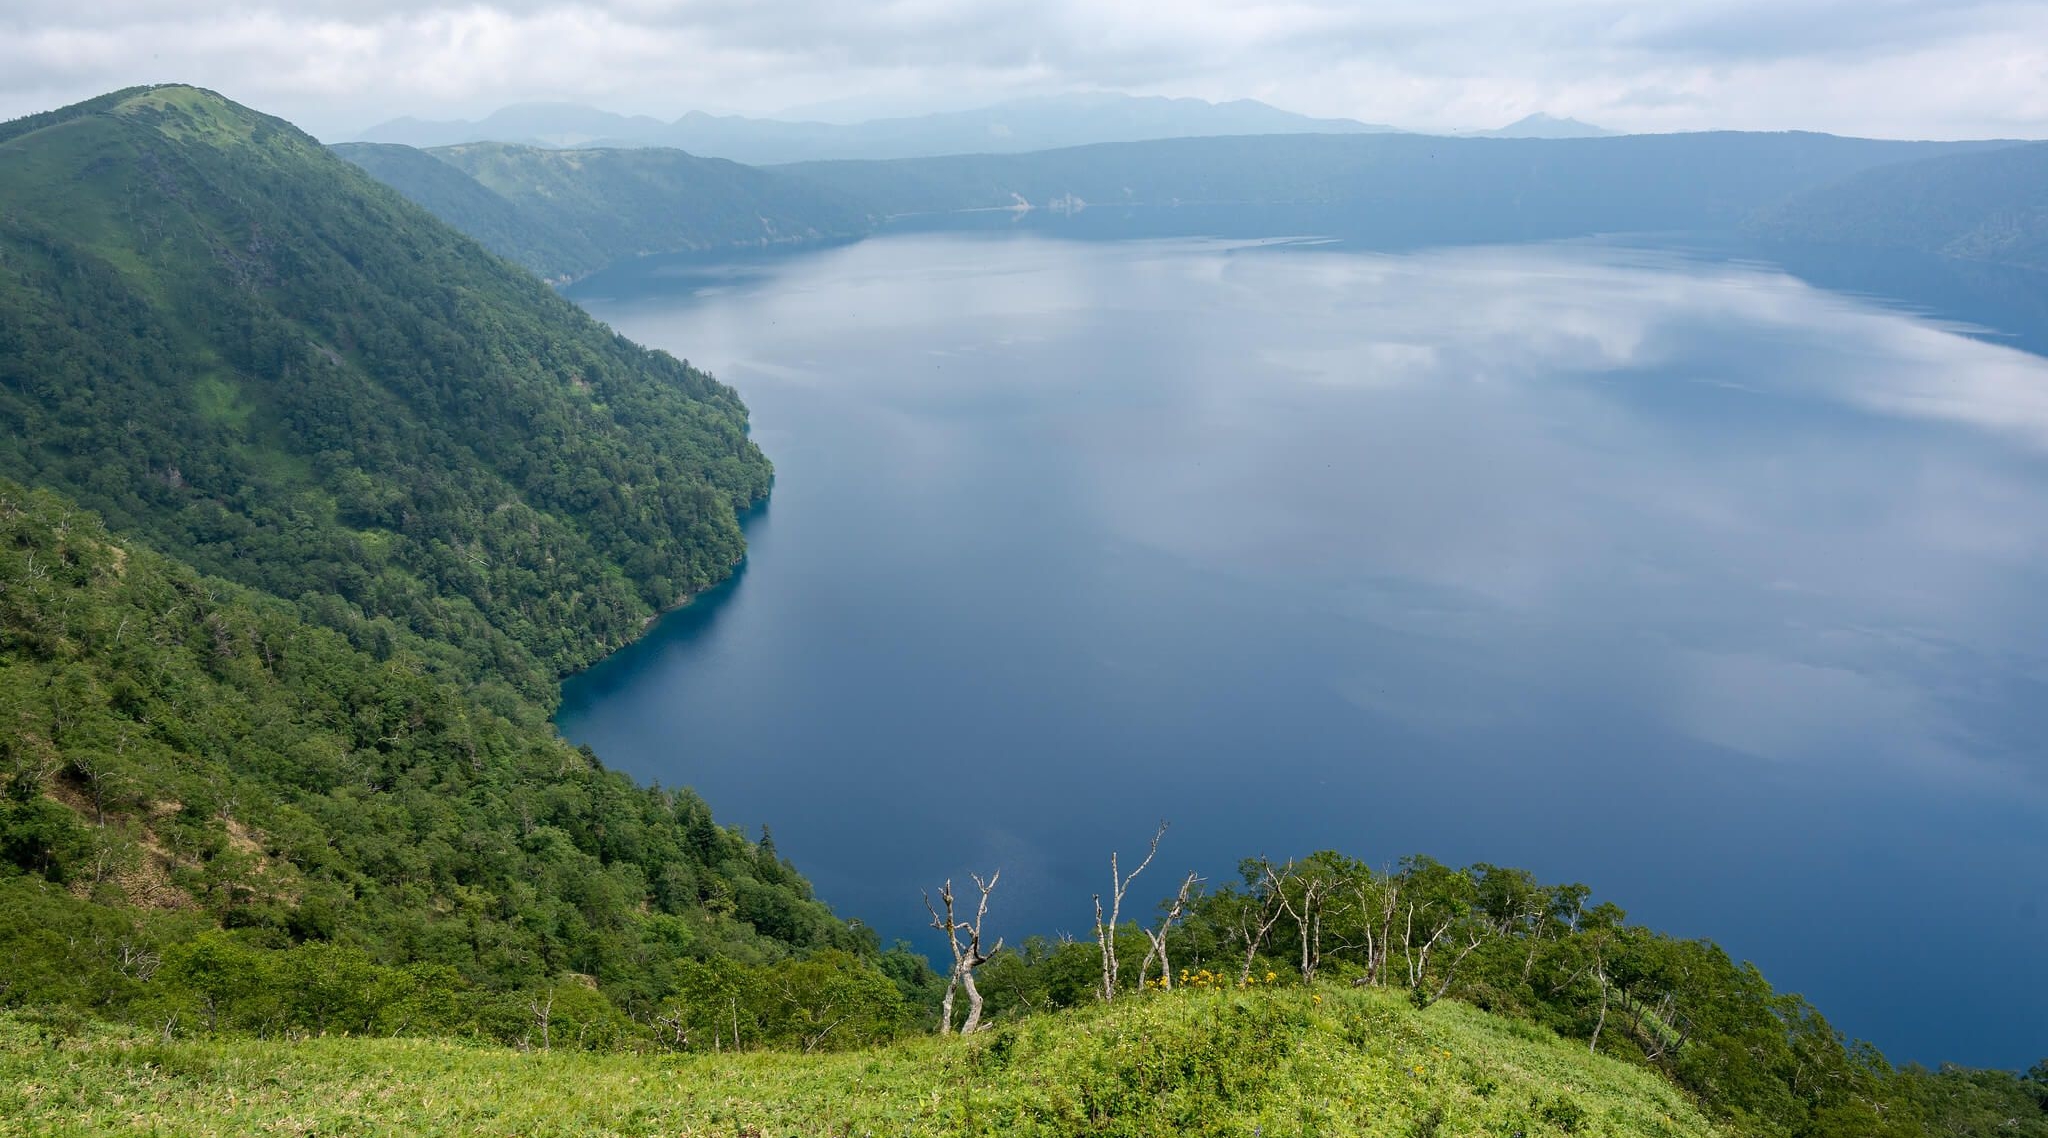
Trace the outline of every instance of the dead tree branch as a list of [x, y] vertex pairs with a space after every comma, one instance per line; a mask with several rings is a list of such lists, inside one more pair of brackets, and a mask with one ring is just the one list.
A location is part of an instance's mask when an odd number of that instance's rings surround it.
[[1102, 997], [1106, 1002], [1113, 1001], [1118, 981], [1119, 963], [1116, 955], [1115, 934], [1120, 918], [1121, 904], [1131, 884], [1153, 860], [1168, 824], [1162, 821], [1152, 838], [1146, 855], [1139, 865], [1127, 875], [1121, 875], [1116, 851], [1111, 853], [1112, 888], [1110, 909], [1105, 923], [1101, 895], [1095, 895], [1096, 933], [1102, 956]]

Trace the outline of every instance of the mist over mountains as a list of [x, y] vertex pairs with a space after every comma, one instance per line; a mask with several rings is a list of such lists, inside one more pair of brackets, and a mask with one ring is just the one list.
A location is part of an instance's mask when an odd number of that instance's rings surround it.
[[1798, 133], [1714, 133], [1576, 138], [1455, 138], [1398, 133], [1311, 134], [1178, 138], [1099, 144], [1014, 154], [963, 154], [900, 159], [818, 161], [757, 168], [664, 147], [555, 149], [498, 142], [420, 149], [391, 144], [341, 144], [335, 151], [493, 250], [560, 284], [644, 254], [778, 247], [854, 239], [885, 226], [947, 224], [977, 213], [999, 225], [1037, 212], [1136, 225], [1149, 236], [1214, 234], [1218, 211], [1293, 211], [1287, 225], [1377, 248], [1565, 238], [1630, 231], [1736, 231], [1761, 210], [1876, 167], [1999, 149], [2004, 143], [1915, 143]]
[[[538, 102], [510, 105], [478, 120], [435, 120], [404, 116], [365, 129], [354, 142], [404, 145], [424, 149], [489, 142], [558, 149], [667, 148], [754, 165], [837, 160], [879, 160], [964, 154], [1010, 154], [1101, 143], [1223, 136], [1404, 133], [1401, 128], [1381, 123], [1300, 115], [1250, 98], [1215, 102], [1192, 98], [1145, 97], [1103, 92], [1022, 98], [964, 111], [846, 121], [801, 121], [692, 111], [671, 122], [647, 115], [623, 115], [576, 103]], [[1536, 112], [1498, 128], [1456, 133], [1456, 137], [1557, 139], [1611, 137], [1622, 133], [1580, 120]]]
[[1216, 103], [1190, 98], [1141, 97], [1112, 93], [1086, 93], [1019, 99], [977, 109], [852, 123], [798, 122], [692, 112], [673, 122], [616, 114], [574, 104], [544, 103], [511, 106], [477, 121], [393, 120], [365, 130], [358, 141], [427, 148], [490, 141], [549, 147], [669, 147], [753, 165], [836, 159], [883, 159], [961, 153], [1013, 153], [1097, 143], [1164, 138], [1307, 133], [1343, 134], [1392, 132], [1395, 127], [1346, 119], [1303, 116], [1248, 99]]

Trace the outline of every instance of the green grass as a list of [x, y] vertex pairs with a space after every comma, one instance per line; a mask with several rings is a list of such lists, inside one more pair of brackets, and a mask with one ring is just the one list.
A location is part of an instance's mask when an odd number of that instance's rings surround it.
[[228, 425], [239, 430], [246, 430], [254, 407], [231, 377], [220, 373], [214, 373], [196, 378], [193, 389], [193, 398], [199, 414], [207, 420]]
[[70, 1034], [22, 1018], [0, 1018], [0, 1135], [237, 1134], [801, 1135], [1286, 1135], [1485, 1136], [1612, 1135], [1704, 1136], [1717, 1134], [1675, 1089], [1648, 1072], [1607, 1059], [1536, 1029], [1447, 1002], [1419, 1012], [1397, 997], [1375, 992], [1276, 990], [1256, 993], [1180, 992], [1001, 1025], [970, 1040], [923, 1038], [872, 1051], [810, 1056], [788, 1053], [648, 1055], [510, 1051], [443, 1041], [364, 1039], [161, 1041], [148, 1034], [103, 1027]]

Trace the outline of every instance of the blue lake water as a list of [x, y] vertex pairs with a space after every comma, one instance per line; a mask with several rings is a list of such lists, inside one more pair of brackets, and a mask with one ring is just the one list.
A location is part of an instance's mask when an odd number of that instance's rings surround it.
[[810, 255], [742, 264], [662, 264], [592, 281], [579, 299], [626, 335], [692, 360], [740, 389], [779, 477], [771, 503], [751, 520], [744, 572], [564, 689], [560, 728], [622, 770], [701, 791], [726, 822], [763, 825], [834, 906], [897, 938], [922, 934], [920, 886], [1000, 866], [995, 931], [1086, 934], [1110, 849], [1138, 850], [1160, 818], [1172, 820], [1154, 887], [1190, 868], [1224, 880], [1239, 857], [1336, 848], [1381, 863], [1415, 851], [1585, 882], [1654, 927], [1717, 940], [1894, 1057], [2021, 1066], [2048, 1050], [2048, 897], [2048, 360], [1921, 313], [1817, 288], [1764, 265], [1593, 243], [1376, 254], [1236, 240], [1102, 241], [932, 234], [889, 237]]

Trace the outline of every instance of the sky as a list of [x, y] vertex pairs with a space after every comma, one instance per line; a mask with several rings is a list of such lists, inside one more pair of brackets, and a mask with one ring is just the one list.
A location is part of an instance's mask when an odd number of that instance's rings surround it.
[[1885, 137], [2048, 137], [2048, 4], [2038, 0], [1326, 0], [738, 0], [216, 0], [5, 0], [0, 3], [0, 119], [32, 113], [140, 82], [185, 82], [206, 86], [337, 142], [390, 117], [473, 118], [518, 101], [569, 101], [671, 119], [688, 110], [839, 119], [974, 107], [1007, 98], [1081, 90], [1262, 100], [1289, 110], [1443, 132], [1494, 127], [1539, 110], [1624, 130], [1807, 129]]

